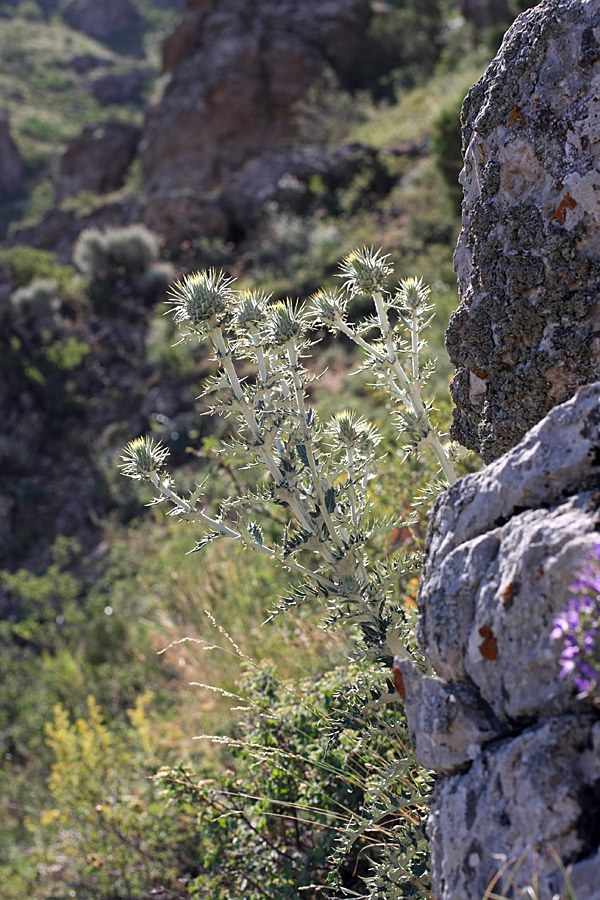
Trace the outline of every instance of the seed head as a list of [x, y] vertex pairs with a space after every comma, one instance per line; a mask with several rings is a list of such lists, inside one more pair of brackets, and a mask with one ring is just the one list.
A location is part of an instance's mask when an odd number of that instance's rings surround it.
[[153, 473], [158, 472], [164, 465], [169, 454], [168, 449], [148, 436], [143, 436], [130, 441], [125, 447], [121, 457], [123, 461], [120, 465], [123, 475], [138, 480], [150, 478]]
[[234, 279], [226, 276], [224, 272], [211, 269], [191, 274], [176, 282], [170, 289], [171, 305], [176, 324], [186, 323], [193, 331], [200, 333], [206, 330], [207, 325], [223, 323], [226, 319], [235, 295], [231, 287]]
[[356, 295], [371, 295], [376, 292], [384, 290], [389, 277], [393, 272], [393, 266], [387, 264], [388, 254], [381, 256], [381, 250], [376, 251], [363, 247], [362, 249], [353, 251], [341, 261], [339, 277], [345, 279], [344, 287], [352, 297]]

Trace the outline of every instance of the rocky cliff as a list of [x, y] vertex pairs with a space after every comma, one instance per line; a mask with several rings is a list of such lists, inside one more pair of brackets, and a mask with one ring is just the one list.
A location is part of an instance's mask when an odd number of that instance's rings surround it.
[[306, 0], [301, 4], [288, 0], [220, 0], [189, 0], [182, 20], [164, 46], [164, 69], [172, 75], [161, 101], [148, 115], [140, 150], [147, 197], [144, 217], [149, 226], [165, 234], [169, 244], [195, 233], [226, 234], [232, 222], [239, 225], [224, 194], [232, 192], [236, 182], [256, 160], [278, 155], [295, 132], [293, 105], [325, 69], [334, 70], [342, 80], [348, 78], [362, 42], [370, 14], [369, 0]]
[[519, 17], [508, 32], [499, 53], [481, 81], [471, 89], [463, 107], [463, 226], [455, 257], [461, 302], [447, 330], [447, 347], [456, 370], [452, 391], [456, 404], [452, 436], [490, 461], [506, 451], [555, 405], [571, 397], [578, 386], [600, 378], [600, 229], [598, 171], [600, 156], [600, 98], [597, 88], [600, 77], [599, 10], [598, 3], [565, 1], [541, 5]]
[[439, 773], [429, 823], [434, 891], [437, 900], [481, 900], [491, 884], [501, 897], [522, 897], [526, 889], [542, 900], [567, 895], [562, 866], [568, 866], [578, 900], [600, 899], [600, 721], [597, 708], [577, 698], [572, 683], [559, 679], [557, 642], [550, 639], [553, 621], [569, 600], [569, 587], [600, 531], [600, 253], [598, 208], [600, 36], [600, 0], [549, 0], [518, 18], [483, 79], [471, 91], [463, 108], [464, 192], [463, 227], [455, 257], [462, 301], [447, 330], [448, 349], [455, 364], [453, 433], [462, 443], [479, 451], [490, 466], [460, 481], [440, 497], [432, 513], [419, 605], [419, 641], [437, 677], [426, 677], [402, 662], [407, 712], [419, 761]]

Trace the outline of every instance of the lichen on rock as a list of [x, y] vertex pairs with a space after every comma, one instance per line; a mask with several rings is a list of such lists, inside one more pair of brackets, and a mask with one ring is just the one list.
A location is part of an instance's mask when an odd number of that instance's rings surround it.
[[514, 446], [553, 406], [570, 398], [578, 387], [600, 378], [600, 90], [600, 4], [591, 0], [550, 0], [521, 15], [508, 31], [500, 51], [481, 80], [470, 90], [462, 109], [464, 167], [460, 177], [464, 188], [463, 225], [455, 256], [461, 304], [451, 318], [446, 337], [448, 351], [456, 369], [452, 392], [456, 405], [451, 436], [490, 461]]

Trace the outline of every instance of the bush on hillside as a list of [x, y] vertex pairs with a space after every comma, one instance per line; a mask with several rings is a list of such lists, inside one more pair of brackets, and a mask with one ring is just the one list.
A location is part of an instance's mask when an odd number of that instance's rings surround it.
[[102, 230], [92, 228], [84, 230], [74, 245], [73, 260], [76, 266], [90, 280], [90, 299], [98, 312], [107, 311], [115, 305], [115, 297], [122, 298], [123, 294], [134, 294], [151, 303], [162, 297], [174, 274], [172, 266], [166, 262], [159, 262], [159, 241], [157, 235], [141, 224]]
[[108, 228], [104, 232], [94, 228], [85, 229], [79, 236], [74, 247], [73, 259], [77, 268], [93, 282], [112, 282], [121, 277], [129, 278], [141, 276], [158, 259], [159, 249], [157, 236], [142, 225], [134, 225], [121, 228]]
[[457, 212], [460, 212], [462, 196], [462, 189], [458, 179], [462, 166], [462, 144], [460, 114], [464, 97], [462, 92], [453, 102], [442, 110], [435, 121], [431, 139], [431, 147], [433, 158], [444, 180], [449, 195]]

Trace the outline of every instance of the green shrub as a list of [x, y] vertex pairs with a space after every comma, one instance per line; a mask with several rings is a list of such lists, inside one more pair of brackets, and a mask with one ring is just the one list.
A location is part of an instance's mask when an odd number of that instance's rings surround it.
[[452, 200], [454, 206], [459, 212], [462, 196], [462, 189], [458, 179], [462, 166], [462, 145], [460, 116], [464, 96], [462, 92], [455, 100], [441, 111], [434, 122], [431, 140], [431, 147], [433, 158], [444, 179], [448, 193]]
[[93, 282], [106, 283], [111, 284], [120, 278], [133, 279], [143, 276], [158, 259], [159, 251], [158, 237], [142, 225], [133, 225], [121, 228], [109, 228], [103, 232], [92, 228], [84, 230], [80, 235], [74, 247], [73, 260], [78, 269]]
[[[367, 896], [365, 878], [375, 877], [384, 844], [411, 860], [398, 879], [403, 898], [429, 897], [425, 873], [428, 853], [423, 829], [429, 778], [414, 770], [406, 777], [401, 765], [409, 750], [403, 738], [400, 718], [393, 712], [385, 717], [397, 736], [390, 741], [381, 728], [378, 738], [348, 712], [347, 696], [360, 690], [360, 668], [345, 668], [297, 684], [280, 681], [270, 667], [241, 662], [242, 668], [234, 699], [240, 701], [245, 712], [232, 738], [222, 739], [233, 760], [217, 780], [201, 779], [186, 766], [161, 769], [156, 778], [166, 789], [170, 804], [185, 812], [196, 811], [200, 828], [199, 862], [201, 870], [191, 889], [197, 898], [228, 898], [241, 895], [247, 900], [295, 900], [299, 896], [312, 900], [319, 897]], [[385, 802], [369, 802], [377, 793], [375, 770], [387, 782]], [[412, 800], [413, 827], [403, 827], [401, 809]], [[396, 816], [382, 814], [386, 801], [396, 806]]]
[[73, 281], [75, 273], [72, 267], [60, 265], [52, 252], [23, 245], [17, 245], [9, 248], [0, 249], [0, 260], [8, 269], [11, 281], [15, 288], [27, 286], [35, 279], [53, 279], [57, 282], [60, 293], [73, 294]]
[[60, 307], [60, 301], [58, 295], [59, 288], [56, 280], [49, 278], [35, 279], [28, 285], [17, 289], [10, 297], [9, 304], [12, 315], [23, 322], [38, 328], [43, 324], [48, 324], [53, 320]]

